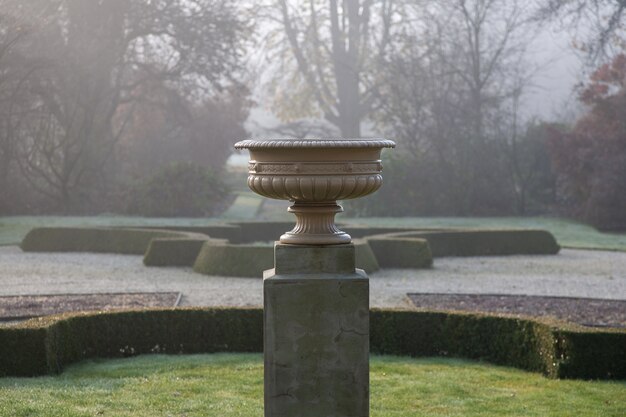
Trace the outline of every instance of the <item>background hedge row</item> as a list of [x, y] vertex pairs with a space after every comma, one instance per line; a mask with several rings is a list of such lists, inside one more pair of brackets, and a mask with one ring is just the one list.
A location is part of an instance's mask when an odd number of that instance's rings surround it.
[[85, 252], [131, 254], [144, 255], [151, 241], [158, 238], [181, 239], [209, 239], [206, 235], [182, 231], [135, 228], [92, 228], [70, 227], [42, 227], [32, 229], [23, 239], [20, 246], [23, 251], [28, 252]]
[[426, 230], [395, 233], [386, 236], [391, 237], [420, 238], [427, 240], [433, 257], [491, 256], [514, 255], [537, 255], [556, 254], [560, 251], [560, 247], [551, 233], [543, 230], [510, 230], [502, 229], [500, 230]]
[[[262, 309], [240, 309], [179, 308], [67, 314], [31, 320], [17, 327], [0, 327], [0, 376], [31, 376], [62, 372], [65, 366], [83, 359], [119, 357], [151, 353], [262, 352]], [[370, 349], [372, 353], [417, 356], [447, 356], [476, 359], [542, 373], [552, 378], [626, 379], [626, 330], [607, 329], [601, 330], [555, 322], [493, 315], [441, 312], [372, 310], [370, 320]]]
[[[148, 266], [193, 266], [195, 271], [206, 275], [260, 277], [263, 271], [273, 266], [273, 251], [269, 242], [292, 225], [285, 223], [254, 223], [196, 227], [184, 227], [166, 226], [162, 228], [38, 228], [31, 230], [23, 240], [21, 246], [24, 251], [99, 252], [134, 254], [144, 254], [144, 264]], [[560, 248], [551, 234], [540, 230], [502, 230], [474, 231], [413, 230], [389, 228], [354, 227], [346, 230], [353, 234], [357, 258], [357, 266], [370, 273], [382, 268], [429, 268], [436, 256], [472, 256], [522, 254], [555, 254]]]

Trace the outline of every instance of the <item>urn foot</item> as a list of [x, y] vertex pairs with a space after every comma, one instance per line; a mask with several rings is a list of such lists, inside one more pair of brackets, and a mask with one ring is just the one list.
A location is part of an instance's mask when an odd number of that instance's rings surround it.
[[340, 230], [335, 224], [334, 218], [337, 213], [343, 212], [343, 208], [335, 202], [323, 202], [319, 203], [307, 202], [296, 202], [287, 210], [296, 215], [297, 221], [294, 229], [284, 234], [280, 238], [280, 242], [285, 244], [308, 245], [330, 245], [350, 243], [351, 239], [350, 235]]

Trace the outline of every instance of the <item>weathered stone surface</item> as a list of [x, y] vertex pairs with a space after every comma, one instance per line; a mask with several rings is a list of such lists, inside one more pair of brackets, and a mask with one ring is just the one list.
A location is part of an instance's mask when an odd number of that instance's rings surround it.
[[[367, 417], [369, 413], [369, 283], [364, 271], [354, 269], [354, 248], [352, 244], [328, 246], [319, 251], [315, 248], [276, 244], [276, 269], [265, 272], [264, 285], [265, 417]], [[333, 259], [338, 260], [335, 269], [346, 271], [341, 273], [329, 273]], [[302, 270], [297, 274], [298, 266], [308, 266], [312, 269]], [[290, 271], [279, 275], [274, 271]], [[317, 274], [315, 268], [322, 269]]]
[[275, 274], [279, 275], [296, 274], [313, 274], [328, 273], [351, 274], [355, 272], [355, 248], [353, 244], [330, 245], [324, 246], [295, 245], [276, 243], [274, 249], [274, 256]]

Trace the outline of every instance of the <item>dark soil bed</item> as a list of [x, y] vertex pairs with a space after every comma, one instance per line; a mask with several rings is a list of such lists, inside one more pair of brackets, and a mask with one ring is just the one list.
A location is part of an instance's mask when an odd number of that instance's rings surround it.
[[587, 326], [602, 327], [626, 327], [626, 300], [614, 300], [582, 298], [516, 295], [476, 294], [452, 294], [410, 293], [408, 296], [414, 305], [421, 309], [428, 309], [499, 313], [540, 317], [551, 317]]
[[154, 293], [112, 293], [78, 294], [42, 295], [0, 296], [0, 321], [12, 321], [53, 314], [77, 311], [110, 310], [124, 308], [159, 307], [172, 307], [177, 305], [180, 299], [180, 292], [158, 292]]

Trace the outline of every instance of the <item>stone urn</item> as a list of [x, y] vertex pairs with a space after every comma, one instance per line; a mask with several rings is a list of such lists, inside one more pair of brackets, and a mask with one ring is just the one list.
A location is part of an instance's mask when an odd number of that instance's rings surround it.
[[243, 140], [234, 145], [236, 149], [248, 149], [250, 153], [248, 184], [249, 188], [256, 193], [269, 198], [294, 201], [288, 211], [296, 215], [297, 221], [294, 229], [280, 236], [280, 243], [302, 245], [330, 245], [350, 243], [352, 238], [336, 226], [334, 218], [336, 214], [343, 211], [337, 200], [353, 199], [368, 195], [379, 189], [382, 184], [382, 165], [380, 157], [383, 148], [395, 148], [395, 143], [389, 140], [379, 139], [272, 139], [268, 140]]

